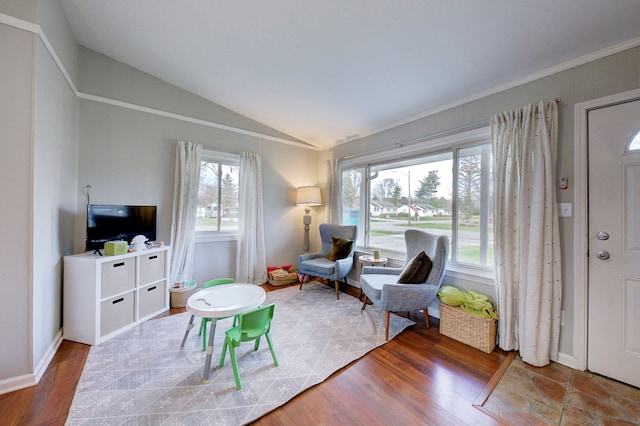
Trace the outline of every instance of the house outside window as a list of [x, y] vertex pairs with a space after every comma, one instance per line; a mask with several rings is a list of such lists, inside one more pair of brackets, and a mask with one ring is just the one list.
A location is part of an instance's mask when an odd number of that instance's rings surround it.
[[447, 235], [450, 240], [450, 264], [469, 269], [493, 270], [492, 163], [489, 129], [482, 129], [465, 133], [439, 141], [415, 145], [392, 155], [387, 151], [379, 155], [374, 154], [342, 162], [342, 180], [343, 224], [355, 224], [359, 226], [359, 238], [358, 245], [368, 250], [377, 248], [390, 255], [403, 259], [405, 253], [404, 230], [409, 229], [420, 229], [430, 233]]
[[197, 220], [195, 229], [199, 239], [209, 237], [214, 238], [224, 236], [234, 236], [238, 229], [238, 205], [239, 159], [238, 155], [208, 150], [205, 150], [202, 155], [200, 171], [200, 182], [198, 194]]

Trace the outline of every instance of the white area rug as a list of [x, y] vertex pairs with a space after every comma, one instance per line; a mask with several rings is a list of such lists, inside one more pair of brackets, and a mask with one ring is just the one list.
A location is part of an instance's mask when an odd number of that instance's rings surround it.
[[[202, 383], [205, 354], [202, 350], [202, 338], [197, 335], [199, 324], [198, 317], [184, 348], [180, 345], [189, 317], [188, 313], [148, 321], [102, 344], [92, 347], [74, 397], [66, 425], [236, 425], [248, 423], [275, 409], [306, 389], [323, 381], [336, 371], [384, 343], [384, 316], [382, 311], [369, 305], [363, 313], [359, 299], [342, 293], [337, 301], [333, 288], [317, 283], [308, 283], [301, 290], [296, 286], [268, 292], [265, 304], [276, 303], [271, 333], [279, 366], [274, 365], [266, 341], [262, 339], [259, 350], [253, 351], [253, 342], [243, 343], [236, 351], [243, 388], [236, 390], [229, 354], [222, 369], [218, 367], [222, 347], [224, 331], [232, 326], [232, 318], [218, 321], [215, 337], [211, 376], [208, 383]], [[392, 313], [390, 325], [390, 338], [394, 337], [405, 328], [416, 323]]]

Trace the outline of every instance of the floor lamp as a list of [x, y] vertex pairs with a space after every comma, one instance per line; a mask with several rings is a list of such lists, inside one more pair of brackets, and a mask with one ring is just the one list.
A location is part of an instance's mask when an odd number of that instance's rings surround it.
[[301, 205], [305, 206], [305, 215], [303, 216], [304, 230], [303, 252], [308, 252], [310, 248], [309, 245], [309, 232], [311, 221], [310, 210], [309, 206], [317, 206], [321, 205], [321, 193], [319, 187], [309, 186], [297, 187], [296, 205]]

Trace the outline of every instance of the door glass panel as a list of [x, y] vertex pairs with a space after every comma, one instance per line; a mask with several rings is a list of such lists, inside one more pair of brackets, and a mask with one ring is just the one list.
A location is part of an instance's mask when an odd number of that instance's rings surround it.
[[628, 151], [640, 151], [640, 132], [639, 130], [631, 140], [628, 149]]

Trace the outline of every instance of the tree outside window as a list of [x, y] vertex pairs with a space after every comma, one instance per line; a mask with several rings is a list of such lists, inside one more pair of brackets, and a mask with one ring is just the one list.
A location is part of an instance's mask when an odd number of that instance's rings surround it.
[[[220, 159], [211, 154], [203, 157], [201, 164], [196, 227], [196, 231], [222, 232], [229, 231], [236, 231], [238, 227], [238, 171], [237, 160], [228, 158]], [[230, 157], [227, 153], [224, 157]]]

